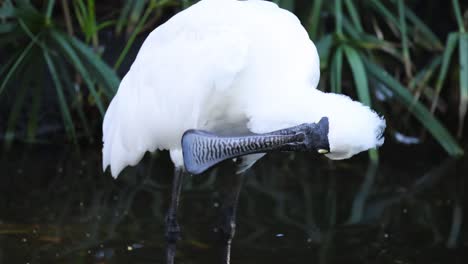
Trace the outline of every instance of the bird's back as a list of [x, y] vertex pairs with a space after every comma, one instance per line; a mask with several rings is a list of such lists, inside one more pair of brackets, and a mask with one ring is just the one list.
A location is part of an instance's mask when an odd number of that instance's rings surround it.
[[[204, 0], [181, 12], [153, 31], [144, 42], [131, 68], [122, 81], [117, 92], [106, 113], [103, 126], [103, 167], [111, 166], [112, 173], [115, 177], [126, 165], [136, 165], [147, 150], [168, 149], [176, 166], [183, 166], [179, 143], [183, 132], [189, 129], [228, 130], [236, 128], [253, 130], [260, 124], [251, 122], [263, 117], [273, 116], [272, 111], [284, 112], [282, 102], [291, 102], [302, 94], [304, 89], [315, 88], [319, 79], [318, 56], [315, 47], [297, 18], [289, 12], [279, 8], [274, 3], [263, 1]], [[264, 127], [256, 130], [268, 129], [268, 124]]]

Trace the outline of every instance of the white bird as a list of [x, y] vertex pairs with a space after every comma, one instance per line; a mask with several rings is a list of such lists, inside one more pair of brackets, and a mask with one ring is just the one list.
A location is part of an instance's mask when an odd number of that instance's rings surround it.
[[103, 126], [103, 168], [111, 166], [112, 175], [116, 177], [125, 166], [137, 164], [146, 151], [167, 149], [175, 166], [182, 168], [184, 164], [181, 149], [181, 136], [187, 129], [201, 129], [209, 131], [225, 131], [244, 128], [255, 133], [262, 133], [306, 123], [316, 122], [323, 116], [329, 117], [329, 133], [330, 153], [326, 155], [332, 159], [348, 158], [359, 152], [379, 146], [383, 143], [382, 132], [385, 127], [385, 121], [369, 108], [343, 95], [324, 93], [316, 89], [320, 77], [318, 53], [313, 43], [295, 15], [270, 2], [253, 0], [247, 1], [225, 0], [203, 0], [179, 13], [151, 33], [144, 42], [133, 64], [123, 80], [105, 115]]
[[[319, 58], [316, 47], [295, 15], [271, 2], [256, 0], [243, 1], [231, 0], [203, 0], [179, 13], [153, 31], [144, 42], [133, 64], [123, 80], [105, 115], [103, 126], [103, 169], [110, 165], [112, 175], [116, 178], [124, 167], [136, 165], [147, 151], [168, 150], [176, 169], [184, 170], [181, 140], [183, 133], [191, 128], [221, 133], [265, 133], [306, 123], [316, 123], [323, 117], [328, 117], [329, 125], [328, 137], [329, 151], [326, 156], [332, 159], [348, 158], [359, 152], [380, 146], [383, 142], [382, 134], [385, 127], [385, 120], [368, 107], [343, 95], [327, 93], [317, 90], [320, 75]], [[255, 153], [245, 160], [244, 168], [248, 167], [263, 155]]]

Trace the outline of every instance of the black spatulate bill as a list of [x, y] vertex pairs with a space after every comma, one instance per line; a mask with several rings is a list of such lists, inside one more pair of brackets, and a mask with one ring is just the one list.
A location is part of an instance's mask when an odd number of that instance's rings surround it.
[[322, 154], [328, 153], [330, 150], [328, 139], [329, 124], [327, 117], [322, 117], [318, 123], [305, 123], [297, 126], [263, 134], [255, 134], [240, 136], [222, 136], [209, 132], [201, 130], [187, 130], [182, 137], [182, 145], [184, 162], [186, 171], [192, 174], [198, 174], [202, 173], [211, 167], [224, 160], [255, 153], [263, 153], [275, 151], [310, 151]]

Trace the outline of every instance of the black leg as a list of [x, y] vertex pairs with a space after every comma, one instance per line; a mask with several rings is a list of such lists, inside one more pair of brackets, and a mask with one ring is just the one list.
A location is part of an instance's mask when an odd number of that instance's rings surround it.
[[219, 228], [219, 236], [222, 255], [222, 263], [228, 264], [230, 261], [231, 246], [232, 240], [235, 234], [236, 224], [236, 213], [239, 195], [240, 193], [243, 181], [243, 173], [239, 174], [228, 174], [218, 175], [218, 177], [222, 177], [222, 181], [221, 192], [222, 196], [221, 215], [221, 222]]
[[171, 199], [165, 221], [165, 237], [168, 244], [167, 247], [167, 264], [173, 264], [175, 255], [177, 241], [180, 239], [180, 229], [179, 225], [177, 221], [177, 210], [179, 202], [179, 198], [183, 182], [184, 174], [187, 174], [184, 170], [179, 168], [175, 168], [171, 195]]

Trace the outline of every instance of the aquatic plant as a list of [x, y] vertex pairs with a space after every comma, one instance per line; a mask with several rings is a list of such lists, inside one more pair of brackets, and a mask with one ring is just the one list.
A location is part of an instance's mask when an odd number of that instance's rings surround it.
[[[392, 116], [398, 116], [402, 114], [401, 108], [395, 105], [401, 105], [428, 131], [450, 155], [461, 155], [463, 151], [446, 127], [434, 114], [438, 104], [438, 96], [443, 83], [449, 62], [450, 54], [453, 50], [454, 37], [449, 37], [448, 45], [444, 46], [435, 33], [415, 13], [403, 0], [381, 1], [376, 0], [366, 1], [339, 0], [324, 1], [314, 1], [310, 13], [305, 20], [312, 39], [316, 41], [321, 57], [323, 76], [322, 89], [329, 89], [333, 92], [355, 94], [360, 101], [369, 105], [377, 104], [377, 107], [389, 117], [391, 123]], [[466, 109], [466, 82], [463, 76], [468, 76], [468, 67], [462, 67], [468, 49], [460, 49], [460, 88], [461, 98], [460, 103], [459, 134], [461, 138]], [[320, 17], [327, 16], [333, 18], [333, 28], [329, 30], [328, 20]], [[453, 5], [456, 14], [460, 14], [458, 2], [454, 0]], [[407, 122], [408, 118], [397, 120], [396, 126]], [[436, 87], [433, 84], [437, 71], [440, 72]], [[422, 56], [432, 58], [422, 63]], [[460, 45], [464, 42], [460, 36]], [[432, 112], [428, 109], [432, 104]], [[464, 34], [460, 28], [460, 35]], [[390, 70], [398, 74], [389, 73]]]
[[55, 20], [53, 14], [56, 1], [47, 1], [41, 11], [28, 1], [13, 1], [6, 0], [0, 8], [1, 26], [0, 34], [1, 38], [0, 46], [6, 59], [2, 59], [0, 70], [0, 94], [2, 101], [11, 100], [5, 135], [5, 139], [8, 145], [17, 135], [18, 121], [23, 112], [27, 113], [26, 141], [35, 141], [38, 125], [41, 120], [41, 105], [45, 103], [52, 103], [43, 96], [52, 96], [47, 88], [51, 86], [55, 88], [55, 93], [54, 97], [62, 115], [63, 123], [66, 133], [72, 140], [76, 140], [77, 128], [81, 125], [79, 130], [90, 138], [92, 133], [90, 126], [89, 116], [85, 111], [84, 107], [90, 105], [96, 108], [102, 116], [105, 110], [107, 99], [113, 95], [118, 86], [119, 79], [115, 73], [91, 48], [78, 38], [64, 32], [60, 26], [60, 21]]
[[[401, 0], [335, 0], [331, 1], [315, 0], [272, 0], [281, 6], [296, 13], [317, 45], [321, 58], [322, 79], [319, 88], [349, 95], [377, 109], [387, 117], [390, 133], [402, 132], [418, 136], [421, 127], [428, 131], [439, 144], [451, 155], [459, 155], [464, 152], [450, 131], [457, 131], [458, 138], [462, 139], [468, 102], [468, 38], [466, 30], [466, 5], [460, 5], [459, 0], [453, 0], [444, 4], [444, 32], [433, 30], [432, 26], [437, 23], [438, 17], [428, 20], [416, 6], [418, 2], [409, 2]], [[41, 111], [45, 106], [58, 106], [65, 134], [74, 141], [83, 135], [92, 140], [100, 129], [100, 122], [107, 104], [117, 88], [119, 80], [117, 73], [123, 73], [129, 65], [122, 62], [132, 60], [131, 50], [138, 49], [138, 36], [146, 34], [174, 13], [196, 2], [192, 0], [177, 1], [173, 0], [124, 1], [122, 6], [106, 7], [106, 3], [89, 0], [31, 2], [26, 0], [16, 1], [6, 0], [0, 2], [0, 100], [3, 104], [5, 120], [0, 126], [0, 136], [9, 144], [15, 139], [37, 141], [39, 122], [47, 122]], [[125, 33], [121, 50], [113, 54], [106, 53], [109, 44], [101, 41], [103, 31], [114, 32], [115, 37]], [[54, 96], [49, 91], [51, 86], [54, 90]], [[375, 153], [370, 157], [376, 159]]]

